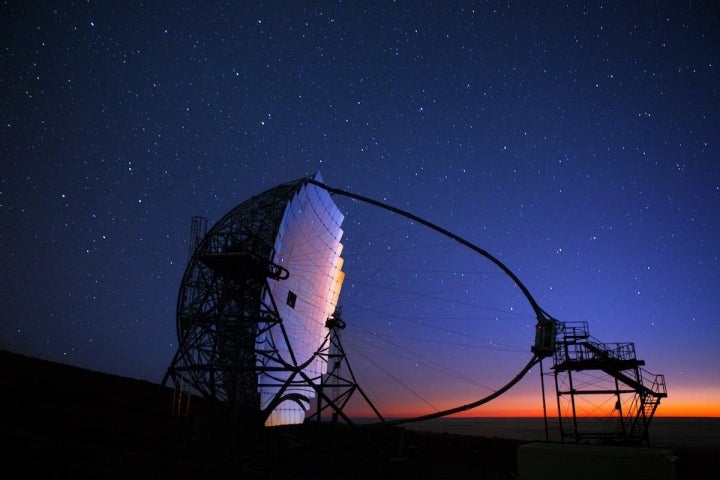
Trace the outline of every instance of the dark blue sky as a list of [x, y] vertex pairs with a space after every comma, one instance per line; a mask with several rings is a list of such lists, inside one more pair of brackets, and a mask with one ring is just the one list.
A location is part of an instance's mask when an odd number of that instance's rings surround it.
[[[2, 268], [0, 344], [4, 349], [107, 372], [159, 382], [176, 348], [175, 303], [185, 265], [191, 215], [204, 215], [212, 224], [235, 205], [275, 185], [320, 171], [327, 184], [398, 206], [458, 234], [499, 257], [524, 282], [542, 307], [561, 321], [589, 320], [592, 334], [606, 341], [633, 341], [651, 371], [666, 374], [671, 402], [694, 398], [707, 403], [720, 397], [719, 247], [720, 243], [720, 14], [717, 2], [470, 2], [5, 2], [0, 5], [0, 204]], [[365, 227], [348, 216], [346, 256]], [[517, 345], [529, 346], [533, 337], [518, 336]]]

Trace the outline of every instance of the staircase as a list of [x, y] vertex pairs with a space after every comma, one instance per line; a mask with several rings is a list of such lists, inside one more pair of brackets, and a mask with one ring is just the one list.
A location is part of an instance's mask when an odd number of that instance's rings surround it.
[[647, 427], [650, 421], [653, 417], [661, 399], [667, 397], [667, 393], [664, 375], [658, 375], [652, 374], [646, 370], [640, 369], [641, 376], [643, 385], [648, 385], [647, 390], [644, 394], [638, 394], [633, 400], [631, 411], [636, 410], [637, 414], [629, 425], [629, 432], [632, 437], [640, 437], [646, 434]]
[[[604, 343], [590, 337], [587, 322], [559, 323], [552, 368], [555, 373], [559, 410], [562, 400], [569, 399], [570, 408], [565, 410], [572, 412], [572, 427], [568, 433], [563, 430], [561, 411], [561, 435], [573, 438], [577, 441], [593, 438], [608, 442], [648, 442], [648, 427], [662, 398], [667, 396], [664, 376], [653, 374], [642, 368], [646, 362], [637, 358], [634, 343]], [[576, 411], [581, 396], [604, 396], [616, 397], [616, 402], [605, 402], [600, 405], [615, 404], [615, 409], [604, 413], [607, 417], [602, 429], [582, 431], [581, 426], [590, 422], [578, 422]], [[590, 388], [587, 382], [577, 382], [582, 373], [589, 373], [597, 384], [603, 386]], [[631, 398], [630, 402], [623, 402], [627, 398]], [[601, 378], [600, 371], [607, 380]]]

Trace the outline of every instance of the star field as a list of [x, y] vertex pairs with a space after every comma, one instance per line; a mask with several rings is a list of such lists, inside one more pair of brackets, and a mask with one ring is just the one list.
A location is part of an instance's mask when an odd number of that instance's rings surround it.
[[[634, 341], [652, 369], [666, 374], [670, 397], [716, 399], [720, 392], [719, 322], [720, 246], [720, 91], [720, 11], [714, 2], [553, 2], [539, 6], [531, 2], [132, 2], [121, 6], [97, 2], [3, 2], [0, 6], [0, 156], [0, 242], [4, 251], [0, 346], [6, 350], [159, 383], [176, 349], [175, 312], [177, 293], [187, 261], [190, 217], [199, 214], [214, 222], [238, 203], [275, 185], [321, 171], [326, 183], [408, 210], [466, 238], [497, 256], [523, 280], [543, 308], [561, 320], [588, 320], [598, 338]], [[355, 219], [346, 218], [348, 233]]]

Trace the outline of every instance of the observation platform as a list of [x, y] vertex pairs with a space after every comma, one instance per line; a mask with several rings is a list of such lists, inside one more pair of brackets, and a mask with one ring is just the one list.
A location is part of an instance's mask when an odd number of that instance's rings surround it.
[[[590, 336], [587, 322], [559, 323], [556, 339], [556, 348], [553, 355], [553, 364], [559, 411], [565, 400], [565, 412], [572, 412], [571, 427], [566, 429], [561, 415], [561, 438], [573, 438], [577, 442], [590, 439], [611, 443], [649, 443], [648, 428], [661, 399], [668, 396], [664, 376], [651, 373], [644, 369], [645, 361], [637, 359], [634, 343], [603, 343]], [[607, 413], [607, 421], [602, 429], [583, 430], [576, 417], [580, 396], [608, 395], [615, 400], [608, 403], [615, 407]], [[579, 378], [579, 373], [592, 371], [591, 381]]]
[[217, 273], [221, 275], [236, 279], [241, 279], [250, 278], [259, 279], [270, 278], [276, 280], [283, 280], [289, 278], [289, 272], [284, 268], [255, 254], [244, 251], [227, 251], [225, 252], [211, 253], [207, 254], [202, 257], [202, 262]]

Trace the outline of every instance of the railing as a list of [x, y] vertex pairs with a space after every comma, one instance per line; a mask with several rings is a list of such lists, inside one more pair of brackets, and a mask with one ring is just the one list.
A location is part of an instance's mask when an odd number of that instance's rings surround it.
[[649, 390], [655, 393], [657, 397], [663, 397], [667, 396], [667, 391], [666, 386], [665, 379], [664, 375], [660, 374], [654, 374], [644, 369], [640, 369], [641, 377], [643, 385], [648, 386]]
[[621, 361], [629, 361], [636, 360], [636, 355], [634, 343], [603, 343], [593, 339], [580, 342], [568, 342], [560, 343], [555, 352], [555, 360], [556, 364], [560, 364], [566, 361], [612, 360]]
[[[634, 360], [636, 359], [636, 355], [634, 343], [602, 343], [595, 339], [585, 342], [595, 348], [592, 350], [599, 350], [596, 352], [596, 358], [606, 360], [608, 359], [621, 361]], [[601, 350], [603, 354], [600, 353]]]
[[569, 340], [577, 341], [579, 339], [585, 339], [589, 337], [589, 329], [587, 320], [580, 322], [558, 322], [557, 339], [557, 343], [569, 343]]

